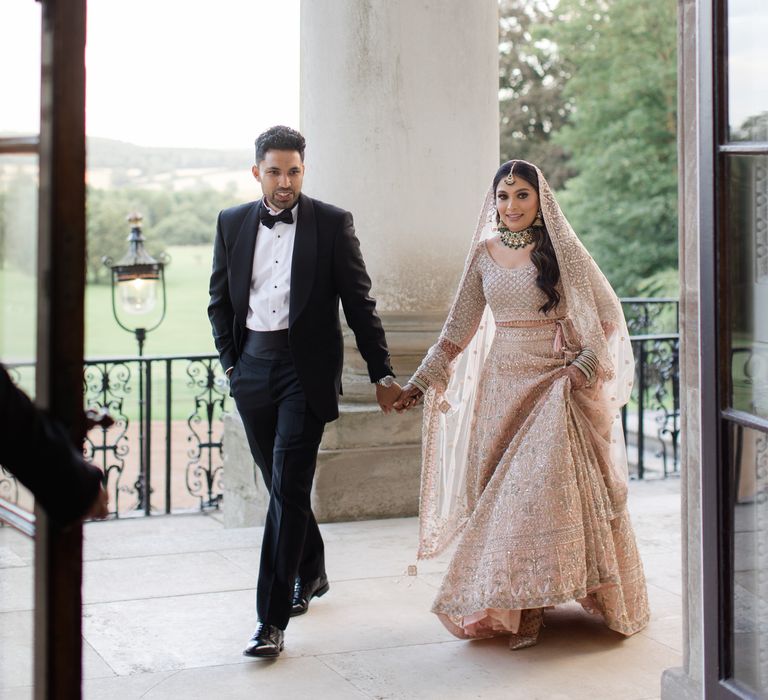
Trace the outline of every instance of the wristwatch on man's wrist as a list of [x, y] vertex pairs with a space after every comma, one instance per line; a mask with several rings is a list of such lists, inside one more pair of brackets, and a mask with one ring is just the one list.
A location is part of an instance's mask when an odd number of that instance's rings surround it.
[[391, 375], [387, 375], [376, 381], [377, 385], [387, 388], [391, 387], [394, 383], [395, 377]]

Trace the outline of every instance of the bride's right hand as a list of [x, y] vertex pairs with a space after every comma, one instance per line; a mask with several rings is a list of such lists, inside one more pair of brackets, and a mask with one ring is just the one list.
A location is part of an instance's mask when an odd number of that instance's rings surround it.
[[402, 387], [400, 395], [393, 405], [393, 408], [398, 412], [402, 412], [408, 410], [418, 404], [423, 397], [423, 392], [412, 384], [408, 383]]
[[588, 381], [585, 374], [579, 369], [573, 365], [569, 365], [566, 369], [565, 374], [570, 379], [572, 391], [581, 389], [587, 385]]

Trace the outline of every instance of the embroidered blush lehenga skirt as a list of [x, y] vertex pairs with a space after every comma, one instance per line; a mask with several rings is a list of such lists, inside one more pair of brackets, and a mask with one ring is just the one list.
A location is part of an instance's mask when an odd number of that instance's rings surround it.
[[645, 627], [649, 616], [644, 574], [626, 507], [626, 486], [609, 473], [610, 427], [614, 415], [606, 415], [593, 388], [572, 391], [562, 372], [563, 360], [553, 349], [554, 323], [531, 328], [499, 327], [488, 355], [478, 389], [469, 456], [467, 484], [471, 515], [465, 526], [432, 609], [451, 632], [461, 638], [484, 637], [518, 632], [521, 610], [549, 607], [576, 599], [591, 612], [601, 614], [609, 628], [628, 636]]

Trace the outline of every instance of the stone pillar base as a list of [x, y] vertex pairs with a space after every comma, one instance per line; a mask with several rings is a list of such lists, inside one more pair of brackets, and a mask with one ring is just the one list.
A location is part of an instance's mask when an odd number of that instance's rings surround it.
[[252, 458], [241, 419], [237, 411], [223, 415], [223, 440], [225, 447], [223, 453], [223, 476], [222, 480], [223, 496], [222, 510], [224, 526], [228, 528], [241, 527], [249, 527], [264, 524], [269, 500], [269, 495], [257, 467]]
[[[418, 515], [421, 463], [422, 408], [418, 407], [405, 413], [384, 415], [375, 402], [375, 387], [371, 384], [365, 365], [356, 348], [353, 334], [345, 327], [345, 357], [342, 400], [339, 419], [326, 425], [319, 453], [312, 495], [312, 506], [318, 521], [327, 522], [411, 516]], [[253, 463], [240, 416], [235, 411], [224, 418], [224, 439], [223, 511], [225, 527], [245, 527], [264, 524], [269, 497], [259, 474]], [[439, 334], [445, 314], [381, 314], [395, 371], [401, 384], [407, 381]]]
[[[421, 459], [421, 407], [402, 414], [384, 415], [375, 404], [348, 404], [341, 406], [339, 419], [327, 425], [319, 452], [312, 494], [312, 505], [318, 522], [328, 522], [412, 516], [418, 513]], [[251, 456], [240, 416], [233, 412], [224, 417], [224, 439], [223, 518], [225, 527], [250, 527], [264, 524], [269, 496]]]
[[678, 667], [668, 669], [663, 672], [661, 682], [661, 700], [699, 700], [704, 697], [703, 691], [700, 685], [685, 672], [683, 668]]

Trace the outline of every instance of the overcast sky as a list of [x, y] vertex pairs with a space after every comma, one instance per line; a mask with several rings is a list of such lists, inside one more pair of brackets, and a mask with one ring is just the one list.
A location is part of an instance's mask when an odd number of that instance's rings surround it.
[[[258, 132], [277, 122], [299, 127], [299, 0], [135, 0], [88, 0], [87, 93], [87, 128], [89, 135], [109, 137], [144, 145], [225, 148], [250, 147]], [[15, 131], [36, 133], [39, 113], [39, 4], [31, 0], [0, 0], [0, 94], [4, 95], [0, 117], [0, 132]], [[738, 127], [745, 118], [768, 109], [768, 84], [763, 75], [768, 61], [768, 44], [760, 33], [766, 17], [766, 0], [731, 0], [729, 6], [731, 25], [730, 48], [731, 123]]]
[[[250, 148], [257, 133], [277, 122], [299, 127], [299, 0], [217, 0], [89, 0], [87, 50], [87, 129], [88, 135], [114, 138], [142, 145], [224, 148]], [[39, 112], [39, 4], [29, 0], [1, 0], [0, 11], [0, 93], [4, 96], [0, 119], [0, 131], [36, 132]]]

